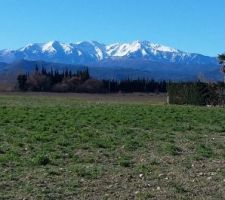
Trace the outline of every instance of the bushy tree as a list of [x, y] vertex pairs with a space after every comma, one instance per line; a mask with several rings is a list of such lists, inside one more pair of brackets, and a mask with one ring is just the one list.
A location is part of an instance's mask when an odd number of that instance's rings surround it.
[[46, 75], [44, 75], [40, 73], [37, 73], [33, 74], [34, 75], [28, 77], [27, 82], [28, 89], [32, 90], [33, 91], [49, 91], [51, 87], [51, 83], [50, 78]]
[[220, 54], [218, 57], [219, 63], [221, 66], [221, 72], [223, 73], [224, 77], [224, 84], [225, 82], [225, 52], [224, 54]]
[[18, 83], [18, 85], [19, 89], [23, 91], [27, 90], [27, 75], [18, 75], [17, 79]]
[[218, 57], [220, 64], [225, 64], [225, 53], [221, 54], [218, 56]]

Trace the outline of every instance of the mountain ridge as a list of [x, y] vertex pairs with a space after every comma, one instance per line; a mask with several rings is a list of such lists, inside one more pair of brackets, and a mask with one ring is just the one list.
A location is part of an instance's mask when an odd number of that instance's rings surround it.
[[[136, 41], [129, 43], [116, 43], [107, 45], [94, 41], [84, 41], [73, 43], [64, 43], [57, 41], [50, 41], [45, 43], [32, 43], [16, 50], [0, 50], [0, 75], [15, 73], [21, 70], [31, 72], [35, 65], [41, 63], [42, 66], [48, 68], [54, 66], [55, 69], [67, 68], [73, 70], [82, 65], [88, 67], [94, 77], [102, 79], [124, 79], [129, 78], [133, 79], [138, 78], [143, 78], [161, 80], [174, 80], [178, 81], [197, 80], [200, 74], [209, 80], [220, 80], [220, 73], [217, 58], [194, 53], [189, 53], [170, 47], [146, 41]], [[22, 60], [26, 60], [23, 62], [19, 62]]]
[[140, 41], [138, 40], [133, 42], [127, 43], [116, 43], [107, 45], [100, 43], [96, 41], [84, 41], [72, 43], [65, 43], [57, 41], [51, 41], [44, 43], [32, 43], [25, 46], [16, 50], [0, 50], [0, 62], [12, 63], [17, 60], [22, 60], [22, 59], [34, 61], [37, 60], [42, 60], [47, 62], [51, 62], [71, 64], [83, 64], [87, 65], [92, 64], [96, 64], [96, 65], [100, 62], [113, 60], [140, 59], [144, 60], [164, 63], [189, 64], [198, 64], [202, 65], [206, 64], [210, 64], [214, 65], [217, 64], [217, 60], [215, 57], [205, 56], [201, 54], [193, 53], [188, 53], [174, 48], [159, 44], [148, 41]]

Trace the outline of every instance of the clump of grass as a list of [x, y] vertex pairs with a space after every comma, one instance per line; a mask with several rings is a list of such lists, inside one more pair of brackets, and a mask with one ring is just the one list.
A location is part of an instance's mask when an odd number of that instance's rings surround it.
[[132, 166], [133, 164], [133, 163], [130, 157], [126, 156], [123, 156], [119, 158], [118, 161], [119, 165], [123, 167], [126, 167], [127, 168]]
[[173, 189], [174, 188], [176, 192], [181, 194], [189, 192], [187, 191], [188, 190], [184, 188], [184, 186], [175, 182], [173, 183], [172, 184]]
[[177, 156], [182, 154], [182, 150], [179, 146], [178, 148], [175, 144], [168, 143], [164, 143], [162, 147], [161, 147], [164, 153], [167, 154], [174, 156]]
[[78, 176], [84, 178], [91, 179], [95, 179], [99, 177], [102, 173], [101, 169], [97, 166], [91, 165], [86, 165], [78, 164], [72, 167], [74, 168], [72, 169], [77, 175]]
[[161, 165], [160, 164], [160, 163], [157, 159], [153, 159], [150, 163], [150, 165], [155, 166]]
[[103, 138], [97, 138], [99, 139], [95, 139], [93, 142], [95, 147], [104, 149], [111, 148], [113, 146], [111, 141], [102, 139]]
[[150, 163], [146, 164], [142, 164], [137, 167], [137, 169], [136, 169], [139, 174], [150, 175], [152, 171], [154, 171], [156, 167], [155, 166], [150, 164]]
[[126, 143], [126, 148], [130, 151], [134, 151], [141, 147], [142, 146], [141, 142], [136, 139], [137, 140], [134, 139], [130, 139], [132, 140], [128, 140]]
[[89, 163], [93, 163], [97, 162], [97, 158], [98, 159], [95, 155], [89, 154], [91, 155], [86, 155], [84, 154], [80, 156], [76, 155], [74, 157], [75, 162], [78, 163], [83, 163], [84, 164]]
[[51, 163], [51, 160], [49, 156], [48, 155], [44, 155], [43, 154], [36, 156], [36, 158], [34, 160], [34, 162], [35, 164], [45, 166]]
[[213, 156], [213, 152], [212, 148], [203, 144], [201, 144], [197, 146], [197, 151], [196, 149], [197, 157], [200, 158], [211, 158]]
[[62, 174], [58, 171], [52, 169], [48, 172], [49, 176], [58, 176]]
[[0, 154], [5, 154], [5, 152], [1, 147], [0, 150]]
[[138, 199], [143, 199], [143, 200], [155, 198], [155, 195], [148, 191], [149, 192], [145, 191], [147, 192], [141, 192], [136, 195]]

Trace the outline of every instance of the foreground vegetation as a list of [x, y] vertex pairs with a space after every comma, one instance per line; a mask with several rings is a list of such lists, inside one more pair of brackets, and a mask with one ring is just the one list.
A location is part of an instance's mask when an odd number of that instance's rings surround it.
[[9, 96], [0, 96], [0, 199], [7, 199], [225, 199], [225, 113], [223, 108], [208, 108], [202, 107], [158, 105], [145, 102], [136, 104], [132, 103], [125, 103], [86, 101], [71, 97], [55, 96], [39, 96], [35, 95], [21, 96]]

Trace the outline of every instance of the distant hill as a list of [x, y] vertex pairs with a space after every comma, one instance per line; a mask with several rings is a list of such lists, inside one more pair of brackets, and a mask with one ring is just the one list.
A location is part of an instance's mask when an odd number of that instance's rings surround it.
[[[104, 62], [100, 62], [98, 66], [92, 65], [88, 66], [92, 77], [100, 79], [112, 79], [121, 80], [129, 78], [132, 79], [136, 79], [140, 78], [160, 80], [172, 80], [179, 81], [196, 80], [200, 77], [209, 80], [218, 80], [222, 79], [218, 66], [202, 65], [185, 65], [166, 63], [150, 62], [127, 60], [123, 62], [115, 60], [109, 63], [105, 61]], [[87, 66], [84, 65], [75, 65], [69, 64], [53, 63], [42, 61], [33, 61], [21, 60], [9, 64], [5, 63], [0, 63], [0, 82], [8, 83], [6, 82], [14, 83], [16, 82], [16, 78], [18, 74], [34, 71], [36, 66], [40, 68], [43, 67], [49, 70], [53, 69], [62, 70], [68, 69], [74, 71], [83, 69]], [[136, 67], [136, 65], [140, 66], [142, 67]], [[138, 64], [141, 63], [141, 65]]]

